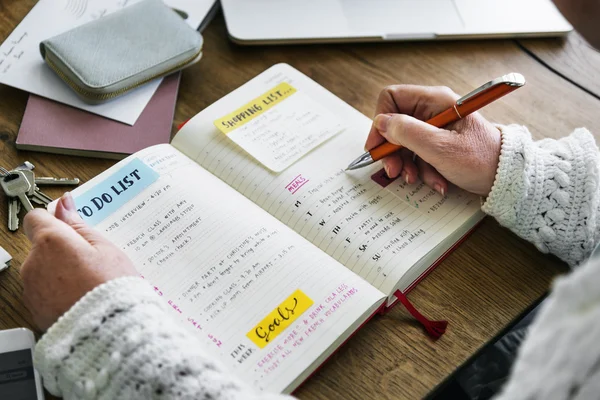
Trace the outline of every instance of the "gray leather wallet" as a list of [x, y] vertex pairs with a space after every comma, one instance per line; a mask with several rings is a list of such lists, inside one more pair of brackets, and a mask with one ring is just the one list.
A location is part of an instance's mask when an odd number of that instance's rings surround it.
[[40, 51], [47, 64], [87, 103], [98, 104], [126, 93], [152, 80], [192, 65], [201, 58], [203, 40], [201, 35], [185, 23], [183, 19], [160, 0], [145, 0], [46, 40], [40, 43]]

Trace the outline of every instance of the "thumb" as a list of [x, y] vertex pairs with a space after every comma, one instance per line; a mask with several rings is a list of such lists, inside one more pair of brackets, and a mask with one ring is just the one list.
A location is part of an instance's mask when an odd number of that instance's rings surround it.
[[58, 236], [73, 235], [76, 237], [75, 233], [59, 221], [44, 209], [34, 209], [26, 214], [23, 223], [23, 227], [26, 235], [31, 242], [35, 243], [50, 232], [51, 232], [53, 236]]
[[100, 242], [104, 242], [106, 240], [100, 233], [89, 226], [83, 220], [77, 211], [74, 200], [70, 192], [66, 192], [59, 200], [56, 206], [55, 213], [56, 218], [66, 223], [88, 242], [93, 245]]
[[376, 116], [374, 122], [374, 126], [387, 141], [407, 148], [415, 153], [421, 158], [432, 165], [451, 143], [455, 136], [449, 131], [438, 128], [425, 122], [404, 114], [381, 114]]

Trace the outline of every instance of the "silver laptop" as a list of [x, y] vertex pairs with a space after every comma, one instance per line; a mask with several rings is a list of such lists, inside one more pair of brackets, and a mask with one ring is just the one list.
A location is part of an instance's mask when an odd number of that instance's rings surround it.
[[241, 44], [334, 42], [452, 39], [481, 38], [562, 36], [572, 29], [550, 0], [221, 0], [230, 39]]

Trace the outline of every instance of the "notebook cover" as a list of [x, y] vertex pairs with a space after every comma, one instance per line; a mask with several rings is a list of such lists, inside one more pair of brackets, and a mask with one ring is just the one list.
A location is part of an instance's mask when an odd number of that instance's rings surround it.
[[121, 159], [144, 148], [161, 143], [169, 143], [179, 85], [180, 72], [165, 78], [135, 124], [131, 126], [111, 120], [35, 95], [30, 95], [16, 142], [16, 149], [104, 158]]

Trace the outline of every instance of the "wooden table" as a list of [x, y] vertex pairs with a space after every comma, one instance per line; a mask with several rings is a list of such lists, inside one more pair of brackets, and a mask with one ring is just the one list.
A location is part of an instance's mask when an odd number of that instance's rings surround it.
[[519, 40], [518, 43], [521, 46], [534, 57], [566, 79], [579, 86], [583, 90], [600, 99], [600, 76], [599, 72], [600, 60], [600, 52], [594, 49], [578, 34], [574, 32], [563, 39], [546, 40], [544, 39], [535, 39]]
[[[395, 83], [415, 83], [427, 85], [446, 85], [463, 94], [492, 78], [513, 71], [522, 72], [528, 79], [528, 86], [484, 110], [483, 115], [496, 122], [527, 124], [536, 138], [565, 136], [578, 126], [586, 126], [594, 132], [600, 132], [600, 120], [596, 116], [600, 103], [598, 99], [556, 75], [526, 53], [513, 40], [450, 42], [325, 45], [260, 47], [240, 47], [229, 42], [222, 17], [218, 16], [205, 32], [205, 53], [202, 61], [184, 72], [172, 132], [176, 126], [275, 63], [286, 62], [303, 72], [368, 116], [372, 116], [378, 93], [384, 86]], [[542, 255], [534, 247], [502, 228], [489, 217], [474, 233], [410, 294], [411, 301], [426, 315], [451, 321], [446, 335], [436, 342], [431, 341], [400, 306], [383, 317], [377, 317], [354, 337], [306, 383], [296, 392], [297, 396], [304, 399], [349, 398], [419, 398], [425, 396], [519, 315], [542, 296], [555, 276], [566, 271], [566, 266], [554, 257]], [[112, 161], [16, 151], [14, 145], [28, 94], [0, 85], [0, 165], [10, 168], [26, 160], [33, 162], [41, 175], [78, 176], [85, 181], [112, 165]], [[17, 270], [27, 254], [29, 244], [22, 231], [11, 233], [6, 229], [7, 208], [6, 199], [0, 195], [1, 245], [14, 256], [13, 267], [0, 275], [0, 329], [26, 327], [36, 330], [21, 300], [22, 284]], [[31, 0], [5, 0], [0, 7], [0, 40], [4, 40], [35, 2]], [[558, 42], [550, 40], [534, 42], [552, 48]], [[60, 189], [47, 191], [54, 196], [60, 196]]]

